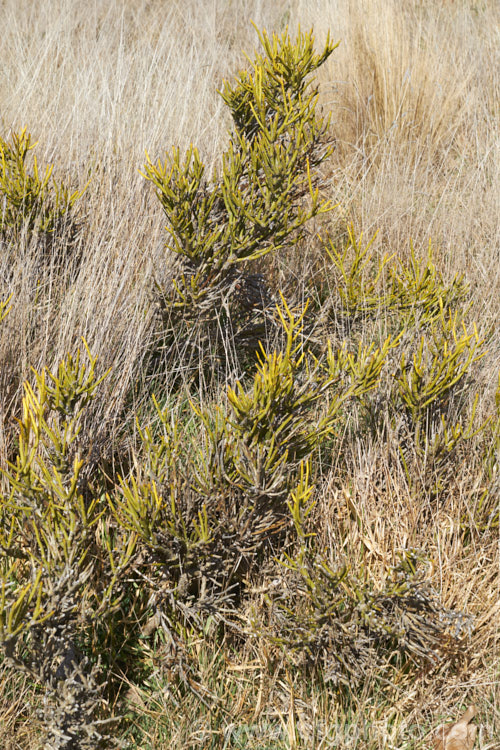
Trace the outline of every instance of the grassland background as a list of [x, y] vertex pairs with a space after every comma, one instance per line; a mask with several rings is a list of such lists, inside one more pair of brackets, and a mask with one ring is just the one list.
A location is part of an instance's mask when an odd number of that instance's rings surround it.
[[[408, 254], [410, 238], [422, 253], [431, 237], [437, 261], [446, 278], [463, 271], [471, 285], [475, 319], [482, 331], [495, 330], [480, 371], [480, 414], [491, 408], [500, 366], [500, 227], [498, 206], [500, 195], [500, 15], [496, 0], [370, 0], [183, 0], [96, 0], [90, 3], [66, 0], [0, 0], [0, 135], [27, 125], [36, 141], [39, 163], [54, 163], [57, 175], [77, 187], [91, 182], [80, 204], [84, 260], [75, 274], [70, 261], [37, 286], [39, 261], [35, 245], [23, 244], [15, 261], [0, 254], [0, 295], [12, 295], [12, 309], [0, 333], [0, 461], [3, 465], [10, 448], [13, 419], [19, 410], [21, 386], [31, 367], [53, 366], [84, 337], [103, 368], [114, 368], [95, 400], [91, 419], [110, 436], [121, 434], [145, 398], [139, 388], [124, 417], [124, 401], [141, 375], [141, 361], [153, 335], [150, 296], [153, 272], [161, 267], [164, 219], [152, 190], [140, 175], [146, 149], [154, 161], [174, 144], [182, 151], [194, 142], [209, 167], [218, 163], [231, 124], [216, 89], [246, 63], [243, 50], [251, 54], [258, 40], [250, 21], [270, 31], [314, 26], [319, 45], [327, 32], [342, 43], [319, 74], [322, 107], [331, 113], [337, 149], [324, 169], [323, 194], [339, 204], [329, 220], [335, 233], [351, 222], [368, 237], [378, 230], [376, 246]], [[477, 615], [479, 623], [472, 636], [468, 669], [455, 675], [439, 674], [409, 683], [394, 706], [372, 697], [348, 717], [314, 697], [322, 717], [336, 727], [351, 727], [329, 747], [425, 747], [419, 735], [410, 741], [410, 727], [423, 722], [426, 726], [476, 700], [481, 706], [482, 747], [499, 747], [494, 738], [500, 734], [500, 675], [493, 655], [500, 655], [499, 550], [497, 538], [485, 549], [463, 548], [453, 531], [459, 511], [466, 503], [467, 469], [463, 470], [464, 490], [439, 515], [425, 542], [436, 558], [434, 582], [446, 603]], [[371, 485], [373, 466], [383, 467], [384, 456], [359, 452], [351, 485], [380, 555], [398, 543], [419, 538], [418, 519], [401, 477], [387, 477], [388, 492], [376, 498]], [[269, 262], [275, 283], [304, 297], [312, 258], [305, 252]], [[15, 716], [31, 695], [28, 685], [14, 699], [5, 676], [4, 698], [0, 697], [0, 730], [13, 747], [29, 747], [31, 731], [16, 723], [17, 739], [12, 737]], [[336, 500], [332, 496], [324, 527], [334, 523]], [[290, 703], [280, 705], [286, 728], [292, 715]], [[369, 724], [369, 739], [350, 730]], [[163, 746], [151, 728], [151, 748]]]

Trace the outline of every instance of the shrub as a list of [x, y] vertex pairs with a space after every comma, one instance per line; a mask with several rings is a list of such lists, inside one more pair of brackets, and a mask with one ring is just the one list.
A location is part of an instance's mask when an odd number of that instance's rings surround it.
[[[367, 243], [363, 245], [363, 236], [357, 237], [352, 224], [347, 229], [347, 237], [342, 247], [338, 247], [328, 235], [323, 245], [326, 263], [323, 282], [328, 284], [326, 304], [330, 319], [338, 324], [346, 335], [356, 335], [360, 329], [366, 332], [369, 322], [384, 316], [394, 333], [411, 331], [416, 328], [424, 328], [439, 320], [443, 313], [457, 309], [467, 296], [468, 286], [463, 277], [457, 275], [447, 284], [434, 263], [432, 246], [429, 242], [427, 255], [419, 259], [412, 244], [408, 263], [395, 255], [386, 253], [379, 259], [372, 248], [376, 235]], [[331, 271], [335, 276], [331, 280]]]
[[95, 626], [96, 619], [118, 606], [114, 587], [131, 551], [124, 549], [115, 556], [112, 541], [99, 524], [107, 507], [102, 496], [84, 497], [81, 491], [83, 461], [78, 454], [78, 439], [82, 414], [102, 379], [95, 377], [95, 361], [87, 350], [91, 367], [83, 364], [79, 351], [75, 359], [69, 355], [54, 375], [48, 371], [35, 373], [36, 388], [26, 382], [19, 431], [17, 457], [5, 473], [6, 490], [0, 494], [0, 643], [8, 664], [26, 673], [45, 689], [47, 702], [42, 717], [47, 731], [46, 748], [93, 748], [102, 746], [109, 738], [102, 725], [105, 680], [101, 674], [99, 654], [93, 659], [79, 650], [79, 641], [87, 628]]
[[36, 236], [46, 245], [52, 237], [64, 229], [68, 239], [76, 233], [76, 225], [73, 215], [73, 208], [85, 190], [72, 192], [64, 183], [56, 181], [53, 175], [53, 166], [48, 166], [40, 171], [36, 156], [32, 158], [31, 170], [29, 166], [29, 156], [37, 144], [31, 142], [31, 135], [24, 129], [17, 133], [13, 131], [9, 141], [0, 138], [0, 236], [6, 241], [12, 240], [18, 241], [21, 235]]
[[144, 176], [153, 183], [167, 220], [166, 265], [176, 255], [178, 259], [171, 284], [156, 280], [156, 298], [162, 314], [162, 342], [186, 363], [191, 352], [195, 359], [195, 370], [211, 351], [225, 363], [228, 345], [247, 351], [258, 351], [258, 341], [265, 339], [265, 318], [261, 313], [271, 305], [272, 296], [264, 277], [251, 271], [251, 264], [267, 254], [297, 244], [306, 222], [330, 209], [329, 203], [320, 199], [318, 167], [329, 153], [328, 121], [316, 115], [318, 93], [306, 80], [331, 54], [335, 47], [328, 39], [322, 52], [315, 54], [313, 33], [301, 34], [292, 42], [287, 31], [280, 37], [258, 33], [265, 53], [255, 55], [251, 71], [241, 71], [234, 84], [226, 82], [220, 94], [231, 112], [234, 127], [227, 150], [222, 154], [222, 167], [207, 178], [204, 165], [196, 148], [191, 147], [183, 159], [177, 149], [162, 163], [153, 164], [148, 158]]
[[321, 362], [300, 349], [302, 313], [296, 317], [283, 300], [284, 312], [279, 311], [287, 345], [282, 353], [262, 351], [253, 382], [246, 390], [241, 384], [227, 390], [227, 408], [190, 406], [196, 446], [171, 421], [169, 410], [156, 409], [163, 431], [155, 438], [150, 430], [140, 430], [146, 460], [137, 475], [121, 483], [121, 499], [116, 501], [117, 517], [121, 525], [135, 532], [165, 569], [164, 576], [173, 578], [171, 591], [197, 592], [197, 607], [203, 607], [203, 595], [209, 584], [214, 596], [223, 591], [225, 599], [234, 582], [239, 583], [282, 535], [289, 523], [286, 502], [297, 481], [299, 469], [336, 430], [347, 402], [375, 388], [390, 345], [389, 339], [380, 349], [369, 348], [352, 354], [343, 349], [335, 353], [330, 349]]
[[426, 556], [417, 550], [402, 550], [397, 564], [386, 569], [383, 581], [376, 587], [368, 580], [364, 569], [353, 570], [338, 560], [330, 560], [309, 541], [302, 539], [298, 550], [280, 561], [286, 572], [275, 571], [279, 585], [275, 585], [266, 598], [265, 613], [254, 614], [254, 631], [280, 648], [288, 662], [309, 671], [319, 665], [324, 681], [332, 683], [335, 689], [359, 689], [369, 674], [375, 669], [382, 679], [387, 679], [390, 670], [405, 669], [410, 662], [431, 666], [458, 655], [461, 641], [467, 637], [473, 619], [443, 607], [437, 594], [426, 580]]

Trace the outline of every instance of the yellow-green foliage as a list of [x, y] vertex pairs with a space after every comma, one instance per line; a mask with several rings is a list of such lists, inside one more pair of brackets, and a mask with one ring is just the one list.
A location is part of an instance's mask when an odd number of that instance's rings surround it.
[[255, 26], [265, 54], [256, 54], [253, 60], [248, 58], [253, 70], [240, 70], [236, 85], [225, 82], [221, 96], [230, 109], [238, 137], [250, 140], [267, 131], [268, 126], [272, 126], [270, 133], [277, 132], [273, 140], [282, 135], [287, 141], [295, 132], [299, 137], [299, 143], [312, 143], [311, 133], [304, 133], [304, 126], [314, 129], [321, 124], [303, 117], [299, 109], [315, 109], [316, 93], [306, 94], [309, 85], [306, 79], [324, 63], [338, 44], [333, 46], [328, 35], [321, 55], [314, 52], [314, 38], [312, 32], [300, 33], [292, 44], [287, 29], [281, 37], [274, 34], [271, 40], [265, 30], [261, 33]]
[[468, 333], [464, 324], [460, 325], [463, 331], [457, 330], [457, 314], [442, 314], [426, 335], [421, 338], [411, 363], [407, 362], [405, 353], [401, 354], [400, 374], [396, 379], [398, 393], [404, 407], [415, 423], [423, 422], [431, 409], [443, 414], [451, 389], [458, 389], [473, 363], [479, 361], [484, 355], [482, 348], [484, 341], [479, 339], [475, 325], [472, 333]]
[[425, 557], [414, 550], [406, 550], [401, 554], [399, 563], [387, 569], [384, 581], [376, 588], [368, 581], [362, 563], [357, 570], [350, 569], [339, 560], [333, 560], [315, 548], [313, 537], [308, 539], [303, 537], [297, 551], [281, 560], [283, 584], [274, 588], [267, 598], [267, 611], [254, 619], [255, 631], [280, 646], [286, 659], [296, 665], [322, 665], [324, 679], [339, 687], [353, 688], [361, 685], [368, 671], [376, 665], [381, 674], [388, 668], [387, 655], [392, 654], [393, 666], [400, 666], [409, 658], [434, 664], [447, 652], [452, 655], [456, 652], [457, 640], [470, 625], [470, 619], [440, 607], [438, 594], [425, 583]]
[[295, 315], [283, 299], [279, 314], [286, 341], [283, 352], [262, 353], [252, 383], [227, 389], [227, 406], [199, 407], [191, 403], [188, 422], [196, 435], [196, 444], [171, 419], [169, 411], [157, 408], [161, 429], [155, 436], [150, 428], [140, 429], [146, 460], [136, 474], [121, 482], [121, 491], [113, 500], [117, 520], [123, 527], [137, 534], [156, 563], [163, 566], [162, 575], [171, 581], [169, 599], [156, 598], [156, 606], [163, 609], [171, 621], [173, 601], [178, 606], [197, 594], [191, 615], [211, 612], [217, 617], [216, 601], [222, 614], [232, 591], [233, 604], [240, 595], [243, 578], [264, 561], [291, 527], [289, 511], [297, 501], [304, 464], [312, 458], [325, 440], [334, 439], [346, 404], [376, 387], [390, 344], [388, 339], [380, 349], [371, 348], [351, 354], [344, 348], [334, 354], [331, 347], [319, 361], [301, 346], [303, 311]]
[[[306, 222], [330, 209], [329, 202], [321, 200], [318, 189], [318, 167], [329, 153], [327, 122], [316, 114], [317, 92], [306, 80], [330, 55], [335, 47], [328, 39], [321, 54], [315, 54], [313, 33], [301, 34], [292, 42], [287, 31], [280, 37], [259, 34], [265, 53], [256, 55], [250, 71], [241, 71], [234, 85], [226, 81], [221, 94], [232, 115], [234, 127], [227, 150], [222, 154], [222, 167], [210, 177], [205, 176], [205, 167], [196, 148], [191, 147], [183, 159], [176, 147], [163, 163], [154, 164], [148, 159], [144, 176], [153, 183], [165, 214], [169, 236], [166, 249], [178, 255], [181, 261], [172, 287], [157, 281], [157, 295], [164, 314], [164, 327], [174, 330], [178, 346], [182, 320], [187, 326], [187, 335], [210, 331], [212, 347], [220, 332], [234, 336], [244, 325], [240, 319], [244, 308], [248, 263], [278, 249], [297, 243]], [[264, 287], [260, 296], [266, 297]]]
[[71, 191], [64, 183], [56, 181], [52, 174], [53, 166], [46, 166], [44, 170], [40, 170], [35, 154], [31, 162], [31, 170], [29, 155], [37, 144], [31, 142], [31, 136], [25, 128], [18, 133], [12, 132], [9, 142], [0, 137], [0, 235], [18, 237], [21, 232], [36, 233], [49, 236], [62, 226], [68, 218], [75, 203], [81, 196], [83, 191]]
[[347, 231], [347, 238], [340, 250], [329, 237], [324, 244], [328, 270], [330, 262], [334, 273], [335, 292], [334, 296], [335, 304], [341, 303], [341, 312], [351, 326], [356, 323], [366, 323], [367, 318], [383, 314], [394, 319], [399, 330], [406, 330], [416, 325], [424, 326], [431, 323], [448, 310], [457, 306], [466, 296], [468, 287], [462, 276], [455, 276], [451, 283], [446, 283], [434, 263], [432, 247], [429, 243], [427, 256], [419, 260], [412, 244], [409, 260], [407, 264], [395, 255], [384, 254], [380, 259], [371, 249], [376, 235], [364, 246], [362, 235], [357, 238], [352, 224]]
[[[477, 500], [477, 506], [474, 510], [473, 517], [474, 523], [484, 532], [493, 529], [498, 529], [500, 522], [500, 373], [499, 373], [497, 389], [495, 395], [496, 413], [484, 427], [484, 456], [482, 481], [476, 494]], [[462, 521], [462, 528], [471, 530], [471, 522], [470, 517], [464, 517]]]
[[[227, 406], [190, 404], [183, 422], [156, 402], [156, 424], [139, 429], [143, 450], [135, 471], [106, 494], [85, 484], [82, 478], [84, 463], [78, 452], [82, 414], [102, 379], [95, 376], [95, 360], [89, 354], [89, 369], [78, 354], [61, 363], [56, 374], [35, 372], [36, 388], [26, 384], [16, 459], [4, 475], [6, 489], [0, 497], [0, 540], [1, 558], [0, 642], [9, 663], [29, 673], [47, 689], [53, 707], [46, 713], [49, 736], [64, 727], [70, 741], [60, 747], [98, 747], [102, 739], [97, 724], [104, 681], [98, 665], [77, 650], [77, 643], [99, 644], [99, 635], [119, 627], [125, 641], [141, 622], [130, 624], [120, 612], [124, 598], [150, 603], [132, 605], [132, 616], [144, 618], [153, 606], [156, 621], [175, 648], [173, 658], [186, 687], [193, 684], [197, 674], [185, 647], [195, 633], [209, 634], [211, 622], [235, 627], [248, 581], [271, 566], [284, 585], [269, 595], [269, 607], [252, 616], [252, 631], [283, 648], [290, 659], [323, 666], [324, 676], [338, 686], [361, 682], [369, 665], [383, 667], [388, 653], [398, 653], [397, 664], [409, 658], [433, 662], [458, 645], [448, 626], [460, 633], [464, 623], [460, 614], [444, 610], [418, 570], [418, 556], [412, 550], [403, 551], [400, 564], [388, 570], [382, 586], [375, 590], [361, 567], [353, 570], [318, 547], [311, 523], [315, 506], [314, 474], [318, 471], [318, 449], [327, 441], [340, 448], [338, 436], [349, 424], [348, 404], [377, 392], [383, 369], [399, 341], [386, 340], [380, 348], [358, 346], [353, 353], [344, 345], [336, 351], [329, 345], [321, 358], [309, 353], [302, 329], [305, 311], [293, 312], [283, 298], [278, 313], [286, 342], [282, 351], [262, 352], [252, 382], [227, 388]], [[451, 388], [477, 358], [472, 338], [454, 335], [459, 353], [473, 351], [449, 371]], [[449, 429], [443, 419], [445, 441], [456, 442], [461, 435], [459, 427]], [[132, 571], [140, 571], [140, 594], [134, 591]], [[443, 318], [445, 333], [456, 329]], [[135, 646], [134, 659], [141, 659], [141, 650]], [[91, 740], [86, 740], [87, 727], [93, 727]]]
[[9, 304], [11, 298], [9, 297], [6, 301], [2, 302], [0, 302], [0, 322], [6, 317], [10, 309], [10, 308], [6, 306]]
[[97, 728], [103, 684], [98, 681], [98, 667], [77, 651], [78, 638], [98, 611], [113, 607], [113, 587], [119, 573], [133, 549], [133, 540], [114, 558], [110, 539], [103, 541], [104, 557], [107, 561], [103, 579], [99, 580], [97, 572], [102, 563], [97, 554], [96, 537], [99, 522], [106, 508], [103, 496], [85, 497], [82, 493], [82, 470], [84, 462], [77, 452], [82, 413], [102, 379], [95, 375], [95, 361], [87, 350], [90, 366], [83, 364], [79, 351], [75, 358], [68, 356], [55, 375], [46, 370], [35, 374], [36, 386], [25, 384], [19, 431], [17, 456], [4, 473], [4, 491], [0, 495], [0, 643], [9, 664], [27, 673], [45, 688], [52, 701], [44, 717], [50, 738], [64, 729], [65, 742], [56, 747], [93, 747], [100, 746], [100, 734]]
[[307, 457], [320, 442], [335, 431], [335, 425], [347, 400], [355, 396], [359, 397], [375, 388], [391, 342], [389, 337], [379, 349], [360, 347], [356, 354], [349, 353], [344, 346], [335, 353], [330, 345], [323, 360], [316, 360], [304, 347], [301, 337], [301, 324], [306, 311], [304, 310], [296, 317], [283, 299], [284, 311], [278, 310], [286, 336], [286, 344], [283, 352], [263, 353], [250, 392], [238, 383], [236, 390], [229, 389], [228, 396], [233, 415], [230, 419], [234, 430], [247, 447], [272, 446], [280, 457], [285, 456], [288, 464], [293, 465]]

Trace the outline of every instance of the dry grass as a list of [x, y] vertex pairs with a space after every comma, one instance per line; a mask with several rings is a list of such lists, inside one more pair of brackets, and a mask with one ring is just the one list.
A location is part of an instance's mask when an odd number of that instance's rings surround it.
[[495, 3], [457, 2], [452, 6], [425, 0], [421, 2], [372, 2], [361, 12], [359, 3], [331, 3], [331, 15], [326, 20], [322, 3], [307, 3], [307, 22], [319, 27], [328, 26], [343, 42], [324, 74], [325, 104], [333, 110], [334, 127], [340, 141], [331, 186], [345, 213], [369, 235], [379, 229], [380, 241], [403, 253], [410, 237], [423, 247], [430, 238], [441, 249], [443, 263], [449, 271], [467, 270], [483, 305], [481, 313], [497, 318], [499, 233], [497, 203], [499, 191], [498, 148], [498, 9]]
[[[64, 0], [3, 0], [0, 11], [0, 135], [27, 125], [36, 141], [39, 162], [55, 164], [56, 173], [78, 188], [91, 180], [80, 206], [82, 230], [78, 245], [83, 259], [41, 273], [37, 247], [25, 241], [16, 260], [0, 256], [0, 296], [12, 295], [12, 309], [0, 332], [0, 461], [5, 462], [20, 401], [20, 385], [31, 367], [53, 366], [84, 337], [103, 368], [113, 369], [94, 405], [89, 432], [108, 441], [121, 438], [148, 396], [140, 387], [144, 359], [153, 335], [150, 295], [153, 275], [161, 273], [163, 213], [140, 174], [146, 148], [153, 161], [171, 147], [197, 144], [208, 166], [216, 164], [227, 137], [228, 119], [215, 89], [245, 63], [241, 50], [252, 51], [257, 39], [249, 20], [270, 30], [314, 26], [319, 44], [327, 31], [343, 42], [320, 74], [322, 105], [331, 112], [337, 147], [325, 170], [324, 193], [340, 205], [330, 219], [330, 232], [340, 237], [350, 221], [368, 237], [378, 230], [376, 247], [406, 257], [412, 241], [423, 252], [431, 238], [445, 277], [464, 272], [471, 286], [472, 315], [482, 333], [489, 332], [488, 356], [481, 362], [479, 414], [490, 412], [500, 367], [500, 148], [500, 19], [496, 0], [371, 0], [279, 0], [218, 0], [173, 2], [130, 0], [87, 3]], [[455, 717], [472, 701], [480, 705], [480, 748], [497, 748], [500, 731], [500, 566], [498, 529], [486, 539], [476, 532], [466, 538], [458, 525], [464, 517], [474, 518], [479, 467], [471, 448], [443, 505], [429, 513], [414, 502], [404, 472], [395, 473], [389, 446], [359, 442], [349, 458], [350, 478], [341, 489], [334, 474], [322, 487], [318, 504], [325, 549], [342, 544], [355, 565], [360, 549], [374, 582], [401, 546], [423, 547], [434, 561], [432, 581], [446, 605], [474, 614], [475, 622], [460, 669], [401, 677], [395, 685], [379, 685], [376, 675], [367, 676], [365, 693], [337, 706], [316, 685], [309, 690], [293, 674], [284, 682], [281, 669], [258, 644], [230, 662], [227, 654], [205, 654], [201, 645], [193, 645], [222, 708], [214, 716], [191, 696], [172, 720], [172, 702], [157, 684], [140, 696], [141, 747], [427, 748], [429, 730], [447, 716]], [[23, 681], [14, 694], [11, 681], [2, 675], [0, 690], [0, 734], [4, 747], [29, 748], [35, 742], [20, 717], [22, 701], [37, 700]], [[270, 273], [284, 288], [305, 296], [307, 271], [317, 252], [313, 243], [306, 255], [273, 260]]]

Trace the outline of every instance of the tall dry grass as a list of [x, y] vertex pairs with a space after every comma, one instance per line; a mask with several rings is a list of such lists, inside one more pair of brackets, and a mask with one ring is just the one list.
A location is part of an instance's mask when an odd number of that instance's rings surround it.
[[[93, 410], [91, 428], [107, 440], [120, 436], [146, 398], [140, 388], [144, 355], [153, 337], [151, 297], [153, 275], [162, 273], [163, 214], [140, 173], [146, 149], [154, 161], [174, 144], [182, 150], [196, 143], [209, 167], [215, 165], [226, 142], [229, 122], [216, 89], [246, 63], [242, 51], [252, 52], [258, 38], [249, 20], [269, 30], [314, 26], [319, 43], [328, 30], [342, 43], [320, 75], [322, 106], [331, 112], [336, 151], [325, 169], [323, 190], [339, 207], [330, 217], [331, 233], [341, 235], [350, 221], [368, 237], [378, 229], [376, 247], [405, 256], [412, 242], [422, 253], [432, 238], [438, 264], [448, 277], [463, 271], [472, 287], [473, 319], [491, 336], [480, 374], [480, 414], [491, 406], [500, 366], [500, 140], [500, 17], [495, 0], [370, 0], [218, 0], [170, 2], [159, 0], [96, 0], [92, 3], [69, 0], [4, 0], [0, 5], [0, 135], [27, 125], [36, 141], [39, 162], [54, 164], [57, 174], [76, 187], [91, 182], [80, 204], [79, 259], [40, 274], [40, 258], [35, 244], [21, 243], [17, 259], [0, 256], [0, 295], [12, 295], [12, 309], [0, 332], [0, 461], [5, 462], [20, 401], [20, 385], [31, 367], [53, 366], [84, 337], [103, 368], [113, 367]], [[482, 748], [495, 748], [500, 727], [500, 677], [496, 660], [500, 653], [500, 565], [498, 537], [485, 545], [463, 542], [457, 520], [470, 509], [476, 464], [473, 455], [464, 464], [447, 503], [424, 522], [422, 509], [414, 505], [404, 475], [394, 474], [386, 445], [361, 443], [352, 447], [351, 480], [342, 492], [326, 483], [319, 502], [325, 547], [342, 537], [348, 550], [363, 549], [375, 581], [379, 564], [390, 558], [395, 546], [424, 546], [435, 560], [433, 579], [446, 604], [476, 615], [476, 626], [470, 641], [467, 668], [455, 673], [422, 674], [401, 691], [386, 685], [368, 699], [354, 695], [349, 714], [324, 702], [321, 693], [298, 695], [298, 689], [257, 672], [269, 655], [259, 652], [247, 667], [227, 664], [221, 678], [217, 660], [206, 657], [233, 719], [257, 720], [269, 705], [283, 733], [275, 746], [298, 747], [298, 729], [317, 715], [337, 732], [315, 747], [426, 747], [425, 730], [436, 719], [473, 700], [481, 705]], [[312, 242], [309, 255], [272, 261], [274, 278], [305, 297], [307, 271], [316, 253]], [[0, 706], [5, 746], [28, 747], [28, 740], [13, 741], [16, 701], [6, 676]], [[170, 738], [171, 746], [206, 746], [186, 720]], [[158, 692], [153, 705], [140, 709], [156, 720], [165, 710]], [[153, 721], [148, 746], [166, 748]], [[356, 507], [356, 523], [345, 511]]]
[[380, 241], [399, 251], [408, 246], [408, 238], [424, 246], [430, 238], [441, 250], [442, 259], [449, 271], [467, 270], [478, 293], [477, 300], [484, 306], [480, 314], [498, 317], [498, 287], [499, 227], [497, 206], [499, 191], [499, 16], [496, 2], [456, 2], [452, 4], [432, 1], [317, 2], [298, 3], [301, 22], [319, 29], [330, 29], [334, 37], [343, 40], [336, 54], [322, 70], [325, 106], [333, 111], [334, 130], [339, 143], [333, 165], [332, 194], [340, 202], [344, 212], [369, 234], [380, 229]]

